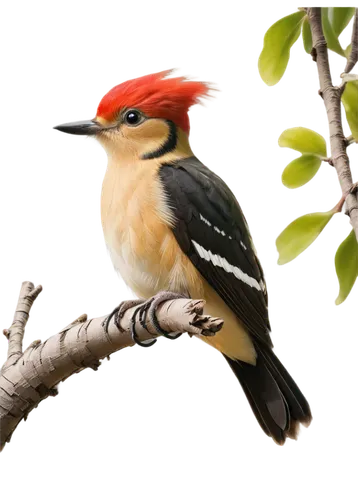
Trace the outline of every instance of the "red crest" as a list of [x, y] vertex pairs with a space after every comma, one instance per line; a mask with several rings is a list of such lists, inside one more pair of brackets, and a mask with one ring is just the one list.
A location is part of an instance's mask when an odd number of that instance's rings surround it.
[[201, 98], [208, 96], [211, 89], [207, 83], [191, 81], [184, 77], [179, 77], [165, 78], [171, 74], [171, 70], [145, 76], [127, 81], [111, 89], [103, 98], [98, 106], [97, 115], [109, 121], [114, 120], [122, 108], [137, 108], [150, 117], [167, 119], [172, 121], [188, 134], [190, 129], [188, 111], [191, 106], [199, 102]]

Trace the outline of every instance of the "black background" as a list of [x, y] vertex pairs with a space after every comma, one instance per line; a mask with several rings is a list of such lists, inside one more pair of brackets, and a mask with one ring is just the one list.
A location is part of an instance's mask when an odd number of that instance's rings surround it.
[[[7, 170], [2, 223], [6, 241], [6, 264], [3, 268], [0, 317], [7, 318], [7, 295], [13, 295], [16, 273], [26, 270], [49, 281], [49, 294], [40, 298], [41, 313], [33, 313], [33, 335], [45, 335], [59, 317], [71, 319], [80, 304], [88, 303], [90, 311], [103, 311], [105, 304], [112, 303], [112, 296], [120, 294], [118, 281], [112, 281], [111, 274], [103, 272], [103, 250], [96, 248], [94, 220], [95, 179], [96, 169], [103, 166], [79, 139], [55, 134], [47, 129], [47, 120], [61, 121], [66, 110], [84, 111], [95, 98], [95, 89], [121, 71], [143, 72], [143, 64], [138, 57], [115, 59], [95, 65], [75, 54], [64, 56], [58, 46], [58, 59], [48, 67], [48, 86], [33, 92], [34, 102], [42, 103], [30, 127], [25, 127], [26, 137], [19, 149], [20, 164], [14, 161]], [[159, 446], [164, 455], [166, 447], [186, 453], [197, 446], [203, 447], [214, 441], [233, 449], [255, 450], [264, 448], [263, 438], [249, 422], [249, 413], [236, 385], [229, 376], [224, 376], [224, 364], [214, 352], [200, 353], [199, 345], [179, 343], [163, 343], [148, 352], [126, 352], [114, 355], [111, 367], [104, 368], [104, 376], [81, 376], [80, 384], [66, 384], [59, 400], [46, 402], [41, 408], [41, 416], [34, 417], [17, 432], [16, 445], [9, 448], [9, 456], [48, 455], [74, 455], [79, 451], [86, 453], [134, 447], [139, 451]], [[201, 79], [207, 79], [207, 71], [216, 71], [217, 81], [225, 80], [225, 105], [211, 105], [208, 113], [193, 112], [193, 120], [200, 120], [200, 136], [193, 139], [199, 144], [202, 159], [216, 159], [216, 166], [224, 169], [225, 176], [232, 176], [233, 184], [240, 184], [240, 198], [249, 201], [249, 216], [256, 216], [256, 238], [265, 240], [265, 263], [267, 271], [271, 270], [272, 223], [278, 223], [281, 215], [295, 213], [296, 207], [328, 207], [328, 200], [335, 200], [335, 186], [327, 183], [327, 177], [322, 177], [311, 193], [280, 193], [279, 185], [272, 185], [272, 167], [278, 167], [288, 153], [271, 153], [271, 128], [280, 128], [280, 119], [312, 119], [313, 128], [320, 127], [320, 106], [318, 98], [312, 98], [311, 65], [301, 57], [296, 58], [297, 71], [289, 74], [288, 87], [274, 90], [272, 97], [264, 97], [263, 90], [256, 88], [256, 74], [247, 72], [247, 56], [256, 54], [255, 32], [264, 30], [264, 15], [279, 15], [279, 9], [256, 9], [257, 15], [247, 29], [244, 48], [231, 63], [227, 60], [230, 43], [208, 54], [206, 63], [193, 54], [185, 59], [185, 73], [200, 71]], [[325, 407], [323, 400], [338, 398], [331, 383], [332, 361], [336, 356], [338, 336], [352, 320], [358, 297], [341, 314], [327, 313], [327, 288], [336, 285], [328, 280], [327, 249], [335, 247], [335, 226], [326, 239], [295, 273], [273, 273], [273, 336], [280, 336], [280, 355], [295, 372], [315, 408]], [[319, 433], [305, 433], [304, 448], [318, 448], [322, 437]], [[153, 52], [144, 59], [150, 61], [181, 59], [181, 53], [157, 54]], [[340, 217], [336, 229], [343, 232], [343, 221]]]

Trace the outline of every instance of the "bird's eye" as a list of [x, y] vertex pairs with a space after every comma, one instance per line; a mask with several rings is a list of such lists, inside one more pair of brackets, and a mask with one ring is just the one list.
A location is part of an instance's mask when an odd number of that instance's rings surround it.
[[139, 124], [142, 118], [140, 113], [136, 110], [130, 110], [126, 112], [124, 116], [124, 121], [126, 124], [134, 126], [135, 125]]

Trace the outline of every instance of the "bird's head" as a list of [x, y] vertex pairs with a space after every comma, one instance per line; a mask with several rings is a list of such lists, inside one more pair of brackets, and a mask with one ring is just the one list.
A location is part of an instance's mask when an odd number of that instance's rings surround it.
[[172, 71], [164, 71], [124, 82], [110, 90], [102, 99], [98, 107], [96, 117], [92, 120], [70, 123], [59, 125], [55, 129], [71, 134], [95, 136], [101, 143], [109, 154], [129, 155], [144, 159], [160, 157], [176, 147], [178, 140], [189, 135], [190, 127], [188, 113], [190, 107], [209, 94], [210, 88], [208, 84], [201, 82], [191, 81], [183, 77], [175, 77], [167, 78]]

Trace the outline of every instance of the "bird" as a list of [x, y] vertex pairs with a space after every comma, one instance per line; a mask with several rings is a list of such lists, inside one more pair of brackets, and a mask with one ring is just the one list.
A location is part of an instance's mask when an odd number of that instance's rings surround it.
[[[224, 327], [213, 336], [198, 336], [205, 342], [221, 352], [239, 381], [257, 420], [264, 432], [281, 446], [287, 438], [296, 439], [301, 425], [308, 426], [312, 418], [309, 404], [293, 379], [274, 353], [268, 311], [268, 298], [265, 277], [254, 246], [247, 222], [238, 202], [227, 184], [195, 156], [189, 142], [190, 125], [188, 112], [191, 107], [212, 95], [213, 85], [180, 76], [173, 76], [171, 69], [126, 81], [112, 88], [101, 100], [94, 119], [58, 125], [54, 128], [65, 133], [95, 137], [107, 152], [108, 163], [101, 194], [101, 218], [105, 241], [115, 268], [144, 306], [139, 312], [150, 307], [154, 319], [153, 298], [156, 306], [168, 298], [181, 296], [205, 299], [207, 314], [224, 319]], [[140, 342], [133, 330], [133, 339], [142, 346], [151, 345], [156, 341]]]

